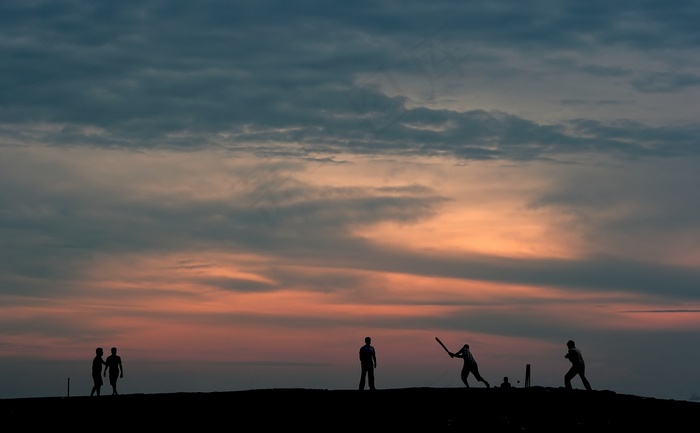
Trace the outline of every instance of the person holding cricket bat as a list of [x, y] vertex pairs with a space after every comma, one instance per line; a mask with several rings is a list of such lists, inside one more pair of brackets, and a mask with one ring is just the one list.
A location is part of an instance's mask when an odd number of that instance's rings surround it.
[[577, 375], [579, 376], [586, 390], [593, 390], [585, 374], [585, 364], [580, 350], [576, 346], [574, 340], [568, 340], [567, 345], [568, 350], [564, 357], [571, 362], [571, 366], [567, 373], [564, 375], [565, 389], [572, 389], [571, 380]]
[[488, 389], [491, 385], [480, 375], [477, 363], [470, 351], [468, 343], [464, 345], [458, 352], [455, 353], [447, 351], [451, 358], [462, 358], [464, 361], [463, 367], [461, 371], [461, 379], [465, 386], [469, 387], [467, 379], [471, 372], [477, 380], [484, 383]]

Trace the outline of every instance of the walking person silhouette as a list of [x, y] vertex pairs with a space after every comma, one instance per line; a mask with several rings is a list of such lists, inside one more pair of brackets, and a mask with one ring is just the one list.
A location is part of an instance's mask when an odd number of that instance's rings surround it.
[[102, 357], [103, 355], [103, 349], [99, 347], [95, 349], [96, 355], [93, 359], [92, 364], [92, 372], [93, 386], [91, 391], [90, 396], [94, 395], [99, 396], [101, 395], [101, 388], [103, 384], [102, 375], [102, 366], [106, 364]]
[[586, 390], [592, 390], [591, 386], [585, 375], [585, 363], [580, 350], [576, 348], [574, 340], [569, 340], [567, 343], [568, 352], [564, 355], [572, 364], [569, 370], [564, 377], [566, 389], [572, 389], [571, 380], [577, 375], [579, 376]]
[[467, 378], [471, 372], [477, 380], [484, 383], [488, 389], [491, 385], [480, 375], [478, 365], [470, 351], [468, 343], [463, 346], [457, 353], [447, 352], [453, 358], [463, 358], [464, 362], [460, 377], [467, 389], [469, 386]]
[[359, 353], [359, 357], [361, 365], [361, 376], [359, 384], [359, 390], [362, 391], [365, 387], [365, 380], [367, 379], [370, 391], [376, 390], [375, 385], [374, 369], [376, 368], [376, 353], [374, 348], [371, 344], [371, 337], [365, 337], [365, 345], [360, 348]]
[[117, 348], [112, 346], [111, 350], [111, 354], [106, 358], [104, 374], [105, 377], [109, 371], [109, 380], [113, 390], [112, 395], [119, 395], [117, 391], [117, 378], [123, 378], [123, 370], [121, 357], [117, 355]]

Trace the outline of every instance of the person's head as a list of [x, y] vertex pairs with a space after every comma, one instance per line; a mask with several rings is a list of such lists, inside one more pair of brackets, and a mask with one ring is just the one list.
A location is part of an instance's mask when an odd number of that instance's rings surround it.
[[469, 349], [469, 344], [464, 344], [463, 348], [467, 350]]
[[102, 356], [103, 354], [103, 348], [99, 347], [95, 349], [95, 351], [98, 356]]
[[114, 354], [118, 353], [117, 352], [117, 348], [116, 347], [112, 347], [111, 349], [111, 353]]
[[569, 340], [567, 343], [567, 347], [570, 349], [575, 347], [575, 342], [573, 340]]
[[371, 338], [369, 337], [365, 337], [365, 342], [366, 344], [370, 344], [371, 342]]
[[506, 376], [502, 379], [504, 380], [502, 381], [507, 383], [509, 380], [507, 376]]

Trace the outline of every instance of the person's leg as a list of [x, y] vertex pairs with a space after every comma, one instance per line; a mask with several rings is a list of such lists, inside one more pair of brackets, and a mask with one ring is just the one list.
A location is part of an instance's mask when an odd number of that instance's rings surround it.
[[365, 384], [365, 380], [367, 372], [367, 370], [362, 365], [361, 378], [359, 384], [359, 390], [364, 390]]
[[112, 391], [112, 395], [118, 395], [117, 388], [117, 377], [111, 377], [110, 379], [110, 383], [112, 387], [113, 393]]
[[569, 370], [564, 376], [565, 386], [568, 389], [572, 389], [571, 381], [573, 377], [577, 374], [578, 374], [575, 368], [575, 367], [572, 366]]
[[367, 375], [368, 373], [368, 381], [369, 389], [371, 390], [375, 390], [374, 369], [375, 368], [371, 367], [368, 370]]
[[585, 376], [580, 376], [584, 386], [586, 390], [592, 390], [592, 388], [589, 382]]
[[467, 369], [463, 369], [461, 372], [460, 378], [466, 387], [469, 388], [468, 380], [469, 370]]
[[592, 390], [591, 386], [585, 375], [585, 367], [581, 367], [580, 372], [579, 370], [579, 375], [586, 390]]
[[98, 373], [97, 375], [93, 375], [93, 387], [90, 395], [92, 396], [95, 394], [100, 397], [101, 387], [103, 383], [102, 378]]
[[478, 369], [478, 365], [475, 364], [472, 368], [472, 372], [477, 380], [485, 384], [487, 388], [490, 388], [490, 384], [481, 376]]

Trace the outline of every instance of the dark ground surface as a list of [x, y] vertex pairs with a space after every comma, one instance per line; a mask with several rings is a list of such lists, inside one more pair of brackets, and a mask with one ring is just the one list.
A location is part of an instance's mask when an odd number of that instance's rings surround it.
[[530, 387], [509, 389], [490, 388], [413, 388], [370, 391], [308, 389], [268, 389], [231, 392], [144, 394], [8, 399], [0, 399], [0, 414], [4, 425], [25, 429], [47, 428], [78, 431], [178, 430], [221, 429], [227, 431], [263, 431], [278, 429], [318, 432], [358, 430], [388, 430], [403, 429], [426, 432], [615, 432], [660, 430], [666, 432], [685, 430], [696, 424], [700, 416], [700, 402], [648, 398], [605, 391], [567, 390], [563, 388]]

